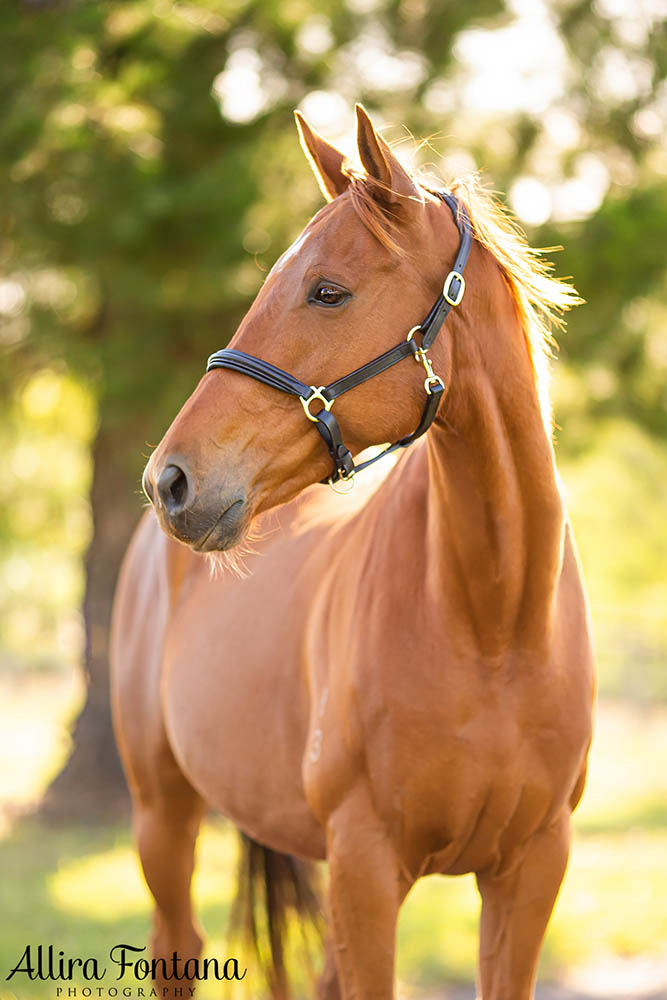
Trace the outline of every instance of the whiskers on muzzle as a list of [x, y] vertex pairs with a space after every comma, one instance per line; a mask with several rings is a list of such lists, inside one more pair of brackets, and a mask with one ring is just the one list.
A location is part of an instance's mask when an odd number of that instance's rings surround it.
[[211, 578], [217, 578], [225, 573], [230, 573], [236, 577], [242, 579], [250, 576], [251, 571], [247, 566], [245, 561], [249, 556], [258, 555], [258, 550], [254, 547], [277, 530], [277, 525], [269, 526], [267, 518], [262, 518], [262, 524], [252, 524], [247, 532], [237, 545], [227, 550], [221, 551], [212, 551], [205, 554], [208, 564]]

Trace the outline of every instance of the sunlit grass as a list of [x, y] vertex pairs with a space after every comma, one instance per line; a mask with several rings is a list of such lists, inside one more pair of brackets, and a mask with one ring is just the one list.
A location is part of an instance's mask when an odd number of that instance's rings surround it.
[[[123, 840], [110, 849], [73, 858], [59, 865], [57, 869], [47, 880], [49, 899], [54, 907], [62, 912], [102, 922], [112, 923], [125, 916], [148, 913], [151, 898], [140, 871], [138, 858], [133, 846]], [[229, 827], [209, 822], [204, 827], [198, 842], [197, 852], [198, 862], [192, 890], [199, 906], [204, 907], [222, 904], [228, 908], [234, 892], [234, 877], [236, 862], [236, 840]]]
[[[667, 934], [667, 828], [649, 833], [641, 830], [620, 833], [612, 836], [576, 837], [566, 878], [549, 928], [542, 955], [542, 977], [558, 979], [574, 967], [615, 956], [628, 957], [664, 953]], [[427, 988], [451, 980], [470, 980], [474, 977], [477, 946], [477, 923], [480, 905], [473, 876], [454, 879], [425, 879], [416, 886], [402, 913], [399, 940], [399, 971], [404, 981]]]
[[[112, 945], [121, 941], [141, 947], [148, 939], [150, 900], [139, 876], [134, 853], [126, 833], [85, 829], [51, 831], [32, 826], [20, 829], [0, 845], [0, 862], [5, 874], [2, 893], [4, 927], [0, 950], [1, 968], [10, 969], [28, 942], [52, 942], [69, 955], [89, 955], [105, 960]], [[542, 976], [555, 979], [574, 967], [612, 956], [661, 955], [667, 936], [667, 832], [663, 830], [651, 832], [640, 831], [576, 839], [570, 868], [543, 951]], [[472, 877], [452, 879], [429, 878], [418, 883], [401, 913], [398, 974], [410, 988], [433, 990], [446, 981], [469, 981], [474, 977], [479, 903]], [[206, 954], [219, 959], [234, 954], [247, 960], [247, 953], [231, 947], [226, 937], [236, 846], [234, 830], [218, 821], [206, 823], [200, 842], [200, 867], [194, 894], [208, 936]], [[23, 984], [18, 999], [45, 998], [52, 995], [52, 984]], [[202, 984], [197, 994], [206, 999], [217, 995], [214, 983]], [[229, 986], [224, 995], [234, 996]]]
[[413, 889], [401, 912], [398, 940], [398, 974], [401, 980], [412, 985], [431, 987], [448, 980], [471, 980], [474, 976], [477, 946], [477, 931], [479, 911], [479, 899], [472, 876], [453, 879], [431, 877], [421, 880]]
[[631, 956], [662, 952], [667, 941], [667, 831], [649, 833], [638, 829], [612, 836], [578, 837], [573, 852], [569, 871], [547, 940], [546, 957], [553, 971], [558, 972], [570, 965], [586, 962], [608, 955]]
[[[548, 935], [542, 962], [542, 977], [558, 979], [612, 960], [629, 962], [636, 956], [655, 956], [656, 963], [666, 959], [667, 920], [667, 772], [655, 763], [667, 757], [667, 710], [658, 708], [644, 710], [606, 703], [599, 713], [588, 788], [575, 822], [575, 841], [569, 870]], [[18, 960], [27, 943], [52, 942], [68, 954], [106, 958], [113, 943], [146, 944], [150, 925], [150, 897], [142, 878], [128, 828], [80, 827], [47, 829], [33, 822], [14, 825], [0, 842], [0, 909], [4, 926], [0, 941], [0, 970], [9, 970]], [[418, 882], [403, 908], [399, 929], [398, 973], [406, 995], [418, 996], [420, 991], [439, 992], [445, 982], [473, 980], [476, 959], [479, 901], [473, 877], [450, 879], [433, 877]], [[246, 946], [227, 941], [230, 904], [234, 893], [237, 840], [231, 825], [213, 817], [205, 823], [199, 842], [194, 897], [207, 935], [207, 955], [220, 959], [232, 954], [247, 958]], [[75, 687], [58, 692], [47, 684], [41, 698], [29, 685], [0, 701], [0, 727], [18, 734], [24, 722], [43, 732], [39, 754], [29, 754], [20, 768], [21, 778], [37, 795], [53, 768], [49, 755], [62, 753], [56, 714], [66, 718], [77, 695]], [[256, 980], [240, 989], [207, 982], [197, 990], [201, 1000], [248, 996], [256, 1000], [263, 994]], [[53, 983], [22, 984], [16, 1000], [53, 1000]], [[18, 784], [6, 767], [0, 780], [0, 803], [13, 797]]]
[[47, 878], [48, 899], [54, 909], [62, 913], [103, 923], [112, 923], [127, 916], [146, 913], [150, 898], [145, 884], [141, 876], [136, 855], [128, 844], [120, 844], [111, 849], [71, 859], [59, 865], [56, 871]]

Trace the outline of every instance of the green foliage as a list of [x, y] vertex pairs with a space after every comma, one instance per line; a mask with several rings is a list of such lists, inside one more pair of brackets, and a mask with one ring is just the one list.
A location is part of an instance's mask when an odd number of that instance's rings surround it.
[[579, 436], [569, 436], [569, 427], [563, 422], [563, 437], [571, 451], [586, 446], [585, 438], [598, 418], [625, 415], [658, 436], [667, 433], [667, 268], [663, 245], [667, 224], [667, 183], [657, 183], [620, 195], [610, 196], [586, 225], [557, 231], [550, 227], [539, 235], [547, 243], [562, 241], [566, 250], [558, 256], [558, 269], [575, 276], [576, 286], [587, 303], [569, 316], [567, 333], [561, 338], [561, 357], [578, 376], [580, 400], [568, 399], [562, 415], [567, 420], [569, 403], [587, 418]]
[[601, 693], [619, 695], [647, 701], [667, 698], [667, 680], [664, 667], [667, 648], [667, 586], [664, 569], [667, 564], [667, 525], [664, 514], [667, 503], [667, 454], [665, 447], [629, 421], [607, 421], [598, 426], [594, 446], [563, 465], [561, 473], [588, 586], [600, 669]]
[[[611, 174], [608, 196], [597, 213], [584, 223], [551, 225], [537, 236], [568, 247], [558, 267], [573, 275], [590, 305], [575, 315], [562, 354], [582, 372], [588, 365], [597, 373], [590, 413], [625, 413], [656, 430], [664, 430], [665, 348], [659, 337], [655, 301], [665, 302], [665, 264], [660, 249], [667, 213], [663, 165], [645, 115], [655, 115], [667, 61], [660, 23], [639, 19], [631, 40], [621, 20], [591, 2], [554, 6], [573, 65], [558, 109], [571, 115], [580, 134], [576, 146], [549, 146], [548, 131], [536, 111], [460, 113], [454, 102], [461, 89], [457, 40], [473, 27], [479, 36], [510, 21], [500, 0], [480, 0], [467, 6], [439, 0], [401, 4], [298, 0], [279, 4], [261, 0], [91, 3], [77, 0], [66, 7], [17, 3], [4, 12], [0, 59], [0, 86], [12, 99], [0, 122], [2, 225], [0, 272], [18, 283], [25, 300], [1, 334], [8, 353], [0, 378], [15, 381], [37, 366], [62, 360], [93, 387], [104, 423], [141, 416], [149, 438], [156, 438], [193, 384], [210, 349], [225, 344], [260, 285], [263, 273], [317, 205], [316, 191], [294, 138], [290, 110], [307, 95], [323, 90], [378, 106], [386, 119], [465, 144], [496, 185], [507, 188], [519, 172], [565, 178], [577, 171], [577, 156], [587, 149]], [[247, 90], [257, 89], [255, 111], [235, 120], [220, 91], [221, 74], [243, 57]], [[604, 89], [605, 58], [638, 70], [635, 90]], [[385, 79], [354, 53], [362, 45], [386, 52]], [[451, 108], [439, 111], [433, 89], [452, 91]], [[391, 74], [402, 59], [413, 71]]]
[[[429, 35], [429, 16], [444, 26], [453, 5], [437, 0], [421, 11], [390, 5], [383, 14], [355, 12], [341, 0], [279, 3], [198, 0], [190, 4], [145, 1], [101, 3], [76, 0], [66, 5], [16, 3], [4, 10], [0, 49], [0, 91], [11, 96], [0, 118], [0, 438], [10, 459], [6, 493], [0, 503], [0, 572], [3, 578], [0, 643], [13, 659], [45, 662], [73, 654], [82, 645], [76, 607], [82, 594], [81, 554], [90, 537], [90, 514], [83, 498], [91, 481], [86, 451], [96, 430], [125, 432], [127, 477], [118, 487], [127, 497], [135, 493], [144, 459], [199, 378], [207, 355], [227, 342], [271, 265], [319, 204], [319, 193], [297, 143], [291, 111], [306, 93], [325, 86], [332, 73], [333, 56], [375, 24], [398, 46], [419, 46]], [[239, 52], [250, 62], [250, 90], [258, 74], [263, 107], [247, 122], [229, 120], [214, 93], [215, 81]], [[445, 35], [426, 63], [421, 87], [448, 65], [455, 32], [470, 19], [458, 6]], [[25, 394], [48, 397], [54, 379], [60, 379], [62, 401], [45, 421], [24, 404]], [[308, 24], [326, 32], [326, 52], [302, 43]], [[363, 92], [356, 95], [398, 110], [406, 96]], [[501, 10], [500, 0], [483, 0], [474, 11], [477, 17]], [[37, 456], [31, 473], [21, 455]], [[91, 512], [102, 523], [108, 512]]]
[[[665, 693], [658, 680], [665, 644], [660, 578], [662, 498], [654, 485], [664, 473], [664, 453], [628, 427], [627, 420], [657, 436], [666, 431], [667, 291], [663, 245], [667, 221], [666, 166], [660, 125], [667, 68], [665, 34], [644, 10], [625, 15], [612, 4], [585, 0], [547, 5], [564, 47], [563, 81], [546, 114], [520, 94], [515, 107], [493, 102], [513, 66], [505, 47], [516, 7], [493, 0], [458, 5], [448, 0], [194, 0], [186, 4], [163, 0], [71, 1], [68, 5], [21, 2], [6, 6], [0, 43], [0, 91], [10, 97], [0, 117], [0, 437], [8, 467], [0, 510], [0, 571], [4, 584], [0, 643], [16, 657], [23, 642], [33, 662], [54, 659], [56, 631], [76, 635], [74, 605], [82, 592], [80, 557], [90, 534], [90, 514], [82, 498], [91, 477], [86, 453], [97, 427], [125, 432], [125, 495], [136, 492], [144, 457], [194, 386], [209, 352], [226, 344], [273, 262], [319, 204], [319, 195], [296, 141], [291, 108], [320, 93], [333, 109], [360, 99], [393, 124], [435, 139], [421, 155], [446, 177], [468, 151], [495, 187], [509, 191], [517, 177], [537, 178], [555, 193], [592, 165], [602, 178], [599, 203], [573, 218], [560, 214], [531, 234], [537, 244], [564, 244], [556, 270], [572, 276], [588, 303], [571, 314], [555, 385], [559, 456], [574, 487], [572, 505], [591, 587], [605, 674], [611, 690], [628, 688], [622, 660], [651, 664], [641, 690]], [[493, 55], [486, 104], [465, 105], [477, 52]], [[55, 378], [63, 392], [61, 403], [43, 419], [24, 400], [49, 393]], [[251, 107], [240, 115], [225, 89], [232, 68], [246, 67], [236, 79]], [[602, 429], [608, 420], [623, 421], [620, 439]]]
[[90, 515], [86, 498], [90, 482], [89, 444], [97, 424], [94, 400], [79, 381], [57, 368], [42, 368], [27, 379], [9, 400], [0, 429], [4, 489], [0, 501], [0, 650], [18, 664], [28, 663], [49, 666], [59, 663], [75, 664], [81, 654], [82, 630], [77, 608], [81, 600], [83, 580], [81, 558], [90, 537]]
[[[0, 144], [5, 167], [0, 192], [6, 215], [6, 245], [2, 265], [28, 287], [29, 327], [25, 320], [7, 335], [16, 359], [4, 374], [60, 358], [94, 385], [104, 421], [125, 420], [130, 409], [143, 415], [155, 437], [195, 382], [207, 354], [227, 341], [261, 283], [263, 272], [315, 207], [316, 191], [297, 145], [290, 112], [304, 94], [323, 85], [330, 72], [329, 60], [299, 46], [299, 34], [308, 18], [323, 17], [334, 52], [366, 28], [370, 19], [338, 2], [242, 3], [90, 3], [80, 0], [65, 8], [14, 6], [4, 14], [0, 85], [13, 99], [0, 124]], [[248, 123], [235, 123], [221, 115], [211, 92], [215, 79], [238, 49], [261, 56], [268, 110]], [[423, 85], [446, 65], [455, 33], [470, 17], [441, 0], [417, 17], [393, 6], [383, 16], [397, 45], [423, 45], [430, 37], [428, 14], [445, 29], [441, 45], [433, 46]], [[484, 0], [475, 14], [489, 14], [501, 8], [495, 0]], [[52, 274], [49, 288], [34, 284], [45, 269]]]

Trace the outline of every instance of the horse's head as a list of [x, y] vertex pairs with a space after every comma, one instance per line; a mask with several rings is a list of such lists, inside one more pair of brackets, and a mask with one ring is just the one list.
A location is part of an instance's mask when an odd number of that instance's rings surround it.
[[[302, 142], [327, 201], [273, 268], [229, 346], [273, 364], [310, 386], [325, 386], [392, 348], [422, 319], [440, 291], [460, 241], [450, 211], [416, 184], [375, 130], [364, 109], [358, 108], [358, 152], [365, 174], [347, 167], [343, 155], [297, 118]], [[298, 399], [234, 370], [214, 370], [205, 375], [170, 427], [147, 465], [143, 484], [165, 531], [201, 551], [225, 549], [237, 544], [254, 515], [285, 502], [331, 473], [331, 458], [314, 424], [309, 422]], [[410, 434], [418, 424], [424, 407], [424, 369], [407, 359], [335, 400], [335, 414], [351, 453]]]

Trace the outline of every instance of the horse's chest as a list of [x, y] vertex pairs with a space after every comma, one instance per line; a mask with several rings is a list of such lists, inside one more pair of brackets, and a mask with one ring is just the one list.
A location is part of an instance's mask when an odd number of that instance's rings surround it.
[[[404, 671], [390, 678], [377, 670], [366, 676], [362, 692], [355, 684], [356, 697], [349, 692], [347, 704], [354, 706], [357, 719], [347, 711], [348, 746], [363, 745], [364, 764], [376, 806], [414, 870], [457, 872], [476, 870], [509, 858], [533, 832], [567, 801], [579, 773], [589, 734], [589, 718], [555, 701], [547, 683], [544, 691], [536, 681], [508, 683], [507, 678], [489, 677], [470, 668], [451, 668], [447, 670], [422, 671], [416, 676]], [[313, 770], [320, 766], [325, 782], [327, 773], [340, 777], [340, 735], [327, 725], [326, 703], [319, 711], [321, 718], [312, 735]], [[328, 745], [339, 747], [336, 754], [327, 754]]]

